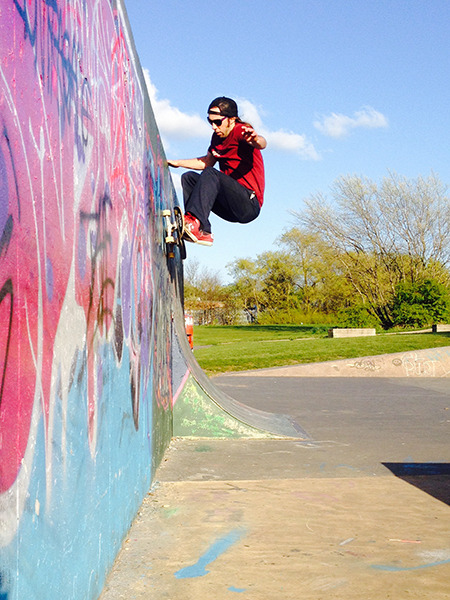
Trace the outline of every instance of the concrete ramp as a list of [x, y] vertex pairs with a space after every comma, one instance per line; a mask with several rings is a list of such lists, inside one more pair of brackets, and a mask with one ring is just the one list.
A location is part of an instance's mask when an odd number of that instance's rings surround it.
[[179, 247], [169, 257], [163, 215], [179, 207], [123, 0], [56, 0], [49, 2], [2, 0], [0, 7], [0, 299], [0, 600], [93, 600], [99, 597], [107, 574], [174, 435], [255, 437], [298, 436], [300, 431], [288, 417], [253, 411], [217, 392], [197, 366], [186, 341], [183, 310], [183, 262]]
[[252, 408], [232, 398], [215, 386], [200, 367], [195, 359], [186, 337], [184, 323], [184, 317], [181, 301], [175, 308], [174, 320], [175, 332], [173, 343], [173, 376], [178, 379], [174, 396], [173, 417], [173, 436], [180, 437], [235, 438], [244, 437], [253, 438], [282, 437], [302, 439], [309, 439], [308, 434], [288, 415], [266, 412]]

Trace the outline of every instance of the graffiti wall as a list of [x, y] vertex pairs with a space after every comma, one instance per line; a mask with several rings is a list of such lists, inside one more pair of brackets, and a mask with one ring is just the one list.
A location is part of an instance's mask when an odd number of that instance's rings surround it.
[[175, 202], [172, 186], [122, 3], [114, 0], [0, 0], [0, 599], [96, 599], [124, 536], [149, 486], [155, 469], [170, 438], [172, 425], [170, 288], [173, 284], [164, 255], [161, 209]]

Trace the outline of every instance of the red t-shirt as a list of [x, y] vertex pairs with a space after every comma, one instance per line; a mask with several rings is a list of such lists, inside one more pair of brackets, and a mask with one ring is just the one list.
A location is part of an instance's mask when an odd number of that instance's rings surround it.
[[234, 179], [248, 189], [254, 191], [261, 207], [262, 206], [264, 197], [265, 180], [264, 165], [261, 151], [249, 145], [244, 139], [242, 130], [243, 125], [237, 122], [235, 126], [226, 138], [221, 138], [215, 133], [212, 135], [211, 144], [208, 150], [218, 161], [220, 170]]

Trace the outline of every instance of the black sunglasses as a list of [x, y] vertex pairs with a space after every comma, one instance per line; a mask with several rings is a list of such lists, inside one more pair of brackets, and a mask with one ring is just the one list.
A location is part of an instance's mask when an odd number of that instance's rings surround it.
[[217, 119], [212, 119], [208, 117], [207, 116], [207, 120], [210, 125], [213, 126], [213, 125], [220, 126], [225, 118], [228, 118], [226, 117], [221, 117]]

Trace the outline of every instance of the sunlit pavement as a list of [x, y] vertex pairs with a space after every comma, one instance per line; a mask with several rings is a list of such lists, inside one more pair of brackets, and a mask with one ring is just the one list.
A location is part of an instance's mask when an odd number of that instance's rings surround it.
[[236, 593], [253, 600], [286, 599], [359, 599], [376, 600], [414, 598], [438, 600], [450, 598], [450, 449], [450, 387], [448, 378], [279, 377], [255, 374], [214, 377], [214, 383], [235, 399], [259, 409], [289, 414], [309, 433], [311, 440], [174, 440], [158, 472], [156, 485], [144, 502], [101, 597], [105, 600], [121, 598], [168, 598], [175, 600], [232, 598]]

